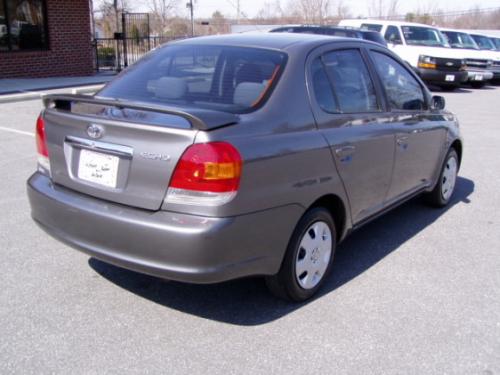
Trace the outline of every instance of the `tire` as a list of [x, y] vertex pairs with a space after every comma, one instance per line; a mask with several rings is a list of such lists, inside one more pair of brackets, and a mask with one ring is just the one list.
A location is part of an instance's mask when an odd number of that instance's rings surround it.
[[300, 302], [309, 299], [320, 289], [331, 269], [335, 252], [337, 239], [334, 221], [328, 210], [321, 207], [311, 209], [305, 213], [298, 223], [292, 235], [279, 272], [275, 275], [266, 277], [266, 283], [271, 293], [280, 298], [291, 301]]
[[472, 88], [479, 89], [484, 87], [485, 86], [485, 82], [478, 81], [474, 81], [470, 83]]
[[455, 91], [458, 87], [459, 86], [453, 85], [440, 85], [442, 86], [438, 86], [440, 87], [442, 91], [449, 92]]
[[427, 194], [427, 202], [431, 205], [438, 208], [445, 207], [450, 201], [453, 195], [454, 189], [456, 184], [456, 180], [459, 167], [459, 159], [455, 149], [451, 148], [448, 152], [440, 172], [439, 178], [433, 190]]

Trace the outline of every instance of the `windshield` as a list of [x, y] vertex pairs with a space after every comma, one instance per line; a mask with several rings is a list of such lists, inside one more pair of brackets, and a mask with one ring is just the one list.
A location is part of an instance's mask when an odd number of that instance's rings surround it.
[[118, 77], [100, 91], [97, 96], [185, 107], [194, 107], [219, 110], [234, 113], [248, 112], [263, 104], [284, 68], [286, 57], [284, 53], [264, 49], [228, 46], [204, 45], [182, 45], [165, 46], [149, 54]]
[[477, 44], [481, 50], [494, 50], [496, 49], [494, 44], [493, 43], [488, 37], [480, 35], [472, 35], [472, 37]]
[[497, 50], [500, 50], [500, 38], [490, 38], [493, 42], [495, 45]]
[[443, 31], [442, 34], [444, 34], [448, 41], [448, 42], [452, 48], [473, 49], [479, 49], [479, 48], [472, 38], [468, 34], [459, 32]]
[[416, 26], [402, 26], [402, 30], [407, 44], [410, 45], [435, 46], [436, 47], [446, 47], [446, 42], [443, 37], [439, 30], [432, 28]]

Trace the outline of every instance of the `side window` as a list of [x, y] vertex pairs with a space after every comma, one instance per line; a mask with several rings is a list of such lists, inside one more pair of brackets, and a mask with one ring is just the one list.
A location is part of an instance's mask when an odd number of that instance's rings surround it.
[[320, 59], [321, 58], [316, 58], [313, 63], [311, 71], [312, 81], [312, 85], [315, 97], [317, 102], [322, 109], [327, 112], [333, 113], [338, 111], [338, 109], [329, 80], [324, 68], [323, 64]]
[[421, 110], [425, 108], [425, 103], [424, 94], [420, 85], [416, 79], [398, 62], [392, 58], [382, 53], [371, 51], [372, 55], [375, 61], [375, 65], [385, 89], [390, 105], [392, 109], [409, 110]]
[[350, 50], [342, 50], [330, 52], [323, 56], [323, 60], [328, 76], [332, 82], [340, 110], [347, 113], [366, 112], [371, 112], [378, 111], [378, 107], [376, 93], [368, 71], [359, 50], [354, 49]]
[[403, 43], [402, 42], [400, 33], [397, 27], [395, 26], [388, 26], [386, 32], [385, 31], [384, 37], [388, 43], [399, 44]]

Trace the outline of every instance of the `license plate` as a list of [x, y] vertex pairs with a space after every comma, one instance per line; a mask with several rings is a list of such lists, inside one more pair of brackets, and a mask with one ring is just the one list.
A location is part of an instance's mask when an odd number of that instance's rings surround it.
[[455, 80], [455, 76], [453, 75], [446, 75], [445, 77], [445, 81], [453, 81]]
[[477, 74], [475, 76], [475, 80], [478, 81], [482, 81], [483, 79], [483, 75]]
[[107, 187], [116, 188], [117, 176], [119, 160], [118, 156], [109, 155], [82, 149], [80, 153], [78, 172], [78, 178], [87, 181]]

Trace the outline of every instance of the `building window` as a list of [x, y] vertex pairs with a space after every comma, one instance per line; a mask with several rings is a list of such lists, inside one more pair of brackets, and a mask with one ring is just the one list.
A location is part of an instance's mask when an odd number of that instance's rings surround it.
[[48, 48], [47, 26], [46, 21], [45, 4], [44, 0], [0, 0], [0, 51], [44, 50]]

